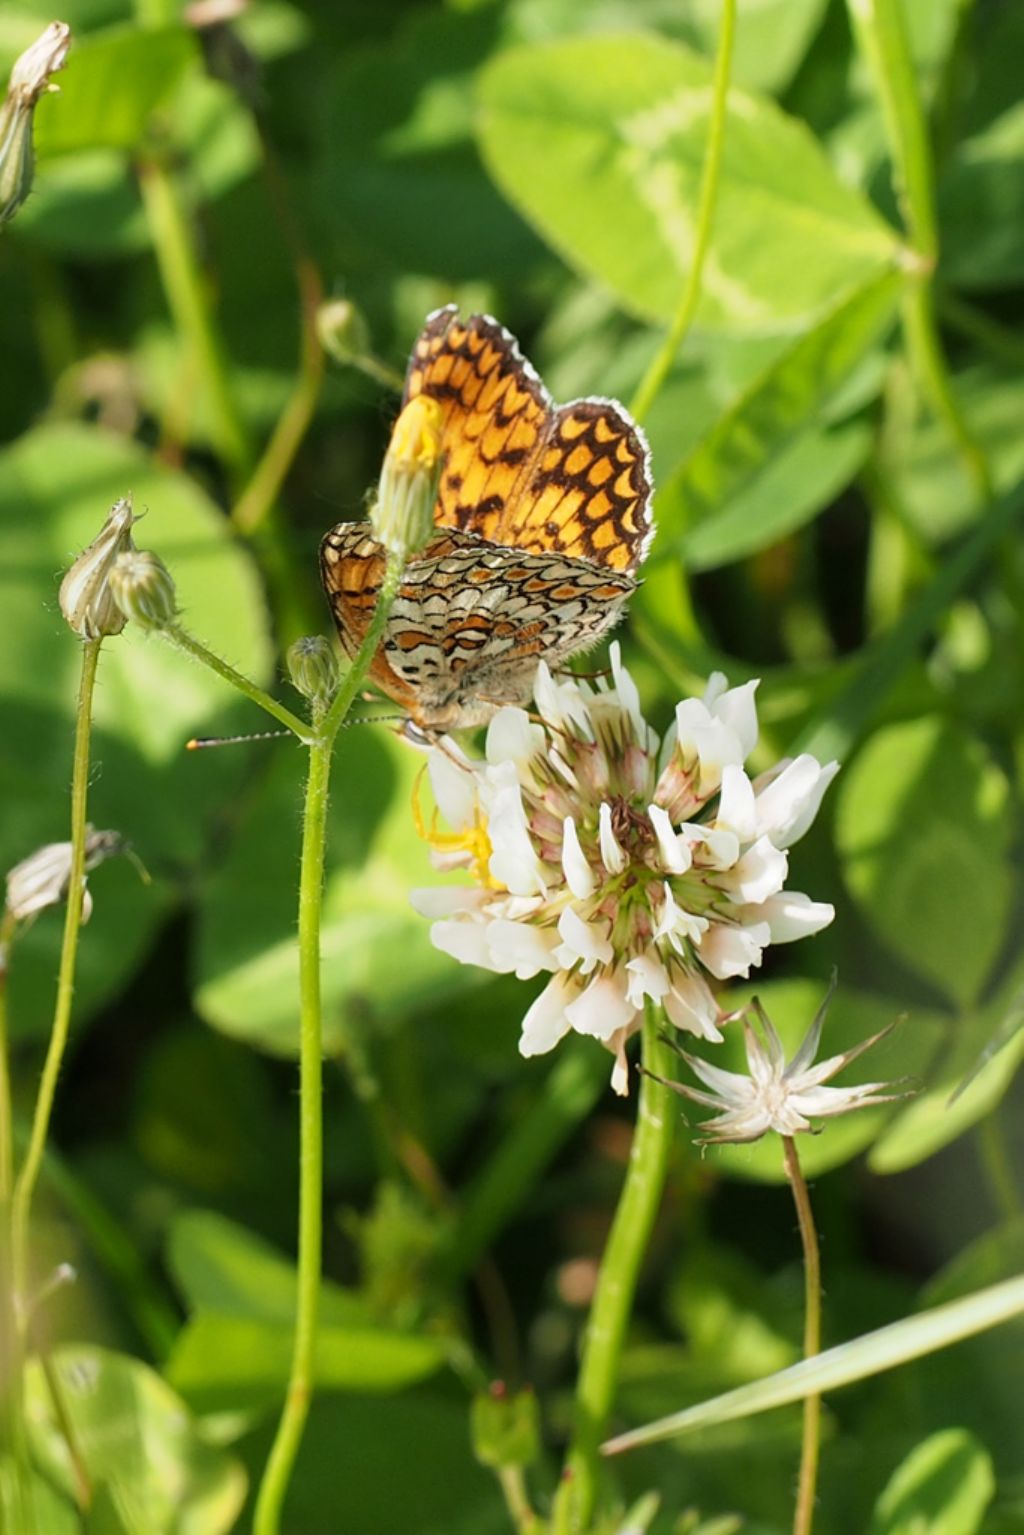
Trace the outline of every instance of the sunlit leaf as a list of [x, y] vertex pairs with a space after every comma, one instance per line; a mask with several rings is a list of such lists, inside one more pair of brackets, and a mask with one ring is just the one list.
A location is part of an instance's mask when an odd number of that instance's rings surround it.
[[[631, 313], [665, 319], [676, 309], [693, 251], [697, 197], [708, 134], [711, 64], [693, 52], [651, 35], [625, 34], [567, 40], [501, 54], [482, 75], [480, 87], [480, 140], [488, 165], [507, 196], [570, 263], [610, 285]], [[790, 330], [809, 322], [844, 292], [892, 260], [892, 235], [858, 194], [840, 183], [808, 131], [768, 101], [732, 91], [715, 220], [698, 316], [702, 325], [765, 333]]]
[[967, 1003], [977, 998], [1003, 941], [1011, 897], [1010, 875], [1005, 860], [1011, 831], [1005, 813], [1009, 788], [1002, 772], [976, 740], [937, 718], [924, 718], [879, 730], [843, 776], [838, 787], [837, 840], [846, 881], [868, 925], [909, 967], [928, 977], [956, 1002]]
[[[52, 1362], [81, 1455], [92, 1479], [106, 1485], [111, 1503], [126, 1530], [138, 1535], [228, 1535], [244, 1501], [246, 1477], [238, 1461], [203, 1441], [179, 1398], [150, 1368], [138, 1360], [97, 1347], [67, 1346], [54, 1351]], [[65, 1437], [54, 1418], [52, 1400], [37, 1362], [30, 1362], [27, 1374], [27, 1416], [34, 1452], [49, 1475], [70, 1494], [76, 1486]]]
[[37, 110], [36, 147], [41, 158], [83, 150], [110, 148], [130, 151], [138, 148], [152, 115], [173, 92], [187, 69], [199, 61], [195, 33], [184, 27], [139, 28], [125, 26], [78, 39], [59, 78], [59, 91], [43, 101]]
[[876, 1506], [868, 1535], [975, 1535], [996, 1487], [991, 1459], [986, 1450], [971, 1434], [959, 1429], [951, 1429], [931, 1436], [916, 1447], [891, 1477]]

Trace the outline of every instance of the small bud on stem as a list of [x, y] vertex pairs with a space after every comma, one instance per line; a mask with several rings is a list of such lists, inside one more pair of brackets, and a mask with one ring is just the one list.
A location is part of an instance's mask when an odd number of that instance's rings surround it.
[[435, 531], [434, 512], [442, 463], [441, 444], [442, 411], [437, 399], [420, 394], [408, 402], [396, 421], [382, 470], [371, 520], [374, 532], [388, 551], [406, 557], [423, 549]]
[[298, 692], [316, 707], [324, 707], [329, 704], [337, 689], [339, 678], [339, 669], [334, 651], [328, 640], [322, 636], [306, 636], [296, 641], [287, 652], [287, 662], [291, 681]]
[[160, 557], [151, 551], [131, 548], [118, 554], [111, 568], [109, 580], [111, 593], [122, 615], [148, 630], [165, 628], [174, 621], [177, 609], [175, 585], [172, 577]]

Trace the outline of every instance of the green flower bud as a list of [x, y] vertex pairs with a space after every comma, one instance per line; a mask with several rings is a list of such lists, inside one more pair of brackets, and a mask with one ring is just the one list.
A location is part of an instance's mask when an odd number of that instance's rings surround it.
[[336, 691], [339, 679], [339, 667], [333, 648], [324, 636], [306, 636], [296, 641], [289, 649], [286, 657], [291, 681], [299, 693], [313, 704], [319, 706], [328, 704]]
[[540, 1447], [539, 1416], [536, 1398], [530, 1389], [510, 1394], [502, 1382], [494, 1382], [487, 1392], [480, 1392], [474, 1397], [471, 1410], [471, 1432], [474, 1455], [479, 1462], [490, 1467], [503, 1468], [528, 1466], [537, 1459]]
[[118, 554], [111, 567], [109, 579], [110, 589], [117, 607], [125, 619], [133, 620], [146, 629], [163, 629], [173, 622], [177, 611], [175, 582], [161, 558], [151, 551], [131, 548]]
[[0, 227], [10, 221], [26, 199], [31, 188], [34, 164], [32, 129], [35, 106], [42, 93], [58, 88], [50, 84], [50, 76], [64, 66], [70, 42], [70, 28], [62, 22], [53, 22], [13, 65], [6, 96], [0, 109]]
[[338, 363], [347, 364], [360, 361], [370, 353], [370, 332], [363, 314], [351, 301], [344, 299], [332, 299], [324, 302], [319, 306], [316, 317], [317, 334], [321, 345], [326, 354]]
[[437, 400], [421, 393], [406, 404], [395, 424], [379, 482], [377, 497], [370, 518], [375, 535], [389, 551], [407, 557], [425, 547], [435, 531], [434, 513], [442, 464], [441, 449], [442, 410]]
[[134, 548], [130, 530], [135, 520], [130, 495], [116, 503], [99, 535], [72, 565], [63, 578], [59, 593], [60, 609], [71, 628], [85, 640], [119, 634], [127, 620], [115, 601], [110, 584], [110, 573], [119, 554]]

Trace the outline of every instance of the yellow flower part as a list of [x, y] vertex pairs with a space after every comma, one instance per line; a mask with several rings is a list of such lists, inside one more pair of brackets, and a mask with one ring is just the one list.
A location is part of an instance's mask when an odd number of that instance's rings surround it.
[[390, 552], [406, 559], [424, 548], [435, 532], [435, 510], [441, 466], [441, 440], [442, 412], [439, 403], [432, 398], [417, 396], [405, 406], [395, 424], [382, 469], [376, 501], [371, 516], [374, 533]]
[[438, 811], [435, 805], [428, 828], [420, 802], [420, 788], [428, 765], [424, 765], [414, 781], [412, 800], [413, 821], [418, 835], [438, 856], [437, 863], [442, 866], [450, 861], [453, 867], [470, 870], [474, 879], [483, 887], [495, 891], [503, 891], [507, 888], [492, 876], [489, 865], [493, 850], [488, 831], [488, 822], [478, 805], [471, 821], [454, 832], [446, 833], [438, 830]]
[[430, 396], [418, 395], [406, 404], [394, 425], [387, 455], [396, 465], [408, 469], [421, 468], [430, 471], [437, 465], [440, 454], [443, 413], [439, 402]]

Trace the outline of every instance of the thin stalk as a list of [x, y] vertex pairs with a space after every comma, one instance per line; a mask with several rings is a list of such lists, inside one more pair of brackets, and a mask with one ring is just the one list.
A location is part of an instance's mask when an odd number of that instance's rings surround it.
[[310, 744], [313, 739], [313, 731], [310, 725], [210, 650], [178, 624], [171, 624], [158, 631], [171, 644], [189, 656], [205, 665], [289, 729], [305, 744]]
[[902, 309], [908, 349], [917, 377], [937, 416], [945, 422], [980, 498], [987, 501], [993, 493], [987, 463], [963, 416], [950, 381], [936, 320], [933, 288], [939, 245], [935, 204], [933, 159], [926, 120], [906, 29], [902, 0], [847, 0], [854, 28], [878, 94], [888, 137], [897, 196], [912, 248], [907, 257], [908, 282]]
[[[14, 935], [15, 921], [10, 911], [5, 909], [0, 920], [0, 1209], [7, 1212], [13, 1186], [13, 1123], [7, 1016], [7, 977], [10, 947]], [[3, 1228], [6, 1233], [6, 1220]]]
[[50, 1398], [56, 1424], [66, 1447], [75, 1485], [75, 1500], [80, 1510], [88, 1513], [93, 1497], [93, 1487], [58, 1374], [48, 1351], [36, 1344], [36, 1354]]
[[[11, 1202], [13, 1174], [13, 1124], [7, 1027], [7, 966], [15, 924], [9, 911], [5, 911], [0, 923], [0, 1360], [5, 1361], [0, 1402], [0, 1443], [7, 1443], [13, 1463], [11, 1490], [15, 1505], [12, 1512], [19, 1526], [31, 1534], [35, 1527], [23, 1399], [23, 1351], [15, 1304], [12, 1215]], [[0, 1496], [0, 1527], [3, 1523], [2, 1495]]]
[[498, 1468], [497, 1474], [508, 1511], [518, 1535], [530, 1535], [538, 1529], [538, 1518], [530, 1503], [522, 1468], [518, 1466], [506, 1466]]
[[671, 1058], [658, 1033], [659, 1019], [651, 1009], [643, 1024], [642, 1059], [645, 1072], [640, 1081], [636, 1125], [625, 1180], [601, 1264], [586, 1333], [576, 1391], [573, 1436], [553, 1511], [551, 1535], [580, 1535], [589, 1528], [597, 1497], [601, 1444], [613, 1404], [620, 1358], [640, 1268], [660, 1202], [676, 1118], [669, 1089], [646, 1072], [667, 1077]]
[[304, 812], [299, 900], [300, 1144], [298, 1273], [296, 1324], [291, 1367], [284, 1409], [259, 1490], [254, 1517], [254, 1535], [277, 1535], [281, 1510], [308, 1415], [312, 1391], [321, 1273], [322, 1233], [322, 1032], [320, 978], [320, 939], [321, 901], [325, 854], [331, 738], [323, 736], [311, 745]]
[[988, 1180], [993, 1203], [998, 1216], [1007, 1220], [1018, 1219], [1024, 1210], [1011, 1155], [996, 1105], [978, 1125], [978, 1141], [982, 1161]]
[[86, 826], [93, 694], [102, 639], [84, 641], [76, 718], [71, 797], [71, 858], [54, 1017], [24, 1160], [13, 1189], [12, 1222], [13, 1265], [16, 1300], [25, 1312], [28, 1306], [28, 1234], [31, 1205], [45, 1146], [56, 1089], [70, 1027], [76, 962], [85, 886]]
[[235, 477], [243, 475], [251, 457], [247, 436], [232, 394], [225, 355], [211, 313], [204, 278], [200, 268], [186, 207], [178, 184], [171, 172], [154, 157], [139, 164], [139, 183], [164, 292], [177, 330], [193, 355], [197, 372], [210, 406], [216, 444]]
[[329, 777], [334, 740], [373, 659], [401, 581], [405, 558], [391, 553], [371, 625], [329, 711], [314, 721], [305, 799], [299, 892], [300, 1147], [298, 1279], [295, 1337], [285, 1404], [258, 1493], [254, 1518], [254, 1535], [278, 1535], [281, 1513], [307, 1419], [312, 1395], [322, 1256], [322, 1016], [320, 978], [320, 925], [326, 842]]
[[727, 111], [727, 101], [735, 28], [736, 0], [722, 0], [721, 21], [715, 66], [707, 148], [703, 166], [692, 261], [679, 305], [666, 336], [648, 368], [634, 396], [630, 409], [635, 419], [641, 421], [645, 418], [666, 379], [692, 321], [700, 295], [703, 269], [710, 242], [719, 181]]
[[[821, 1345], [821, 1284], [819, 1244], [807, 1185], [802, 1172], [795, 1141], [792, 1137], [782, 1137], [786, 1173], [791, 1186], [798, 1217], [804, 1257], [805, 1295], [804, 1358], [819, 1354]], [[815, 1504], [820, 1444], [821, 1396], [815, 1393], [804, 1398], [802, 1447], [797, 1496], [792, 1535], [811, 1535]]]
[[264, 525], [281, 491], [284, 481], [310, 426], [316, 409], [324, 374], [324, 355], [316, 331], [316, 312], [321, 296], [319, 277], [313, 265], [300, 267], [301, 348], [299, 370], [295, 383], [263, 453], [248, 483], [232, 509], [231, 518], [237, 530], [247, 538]]

